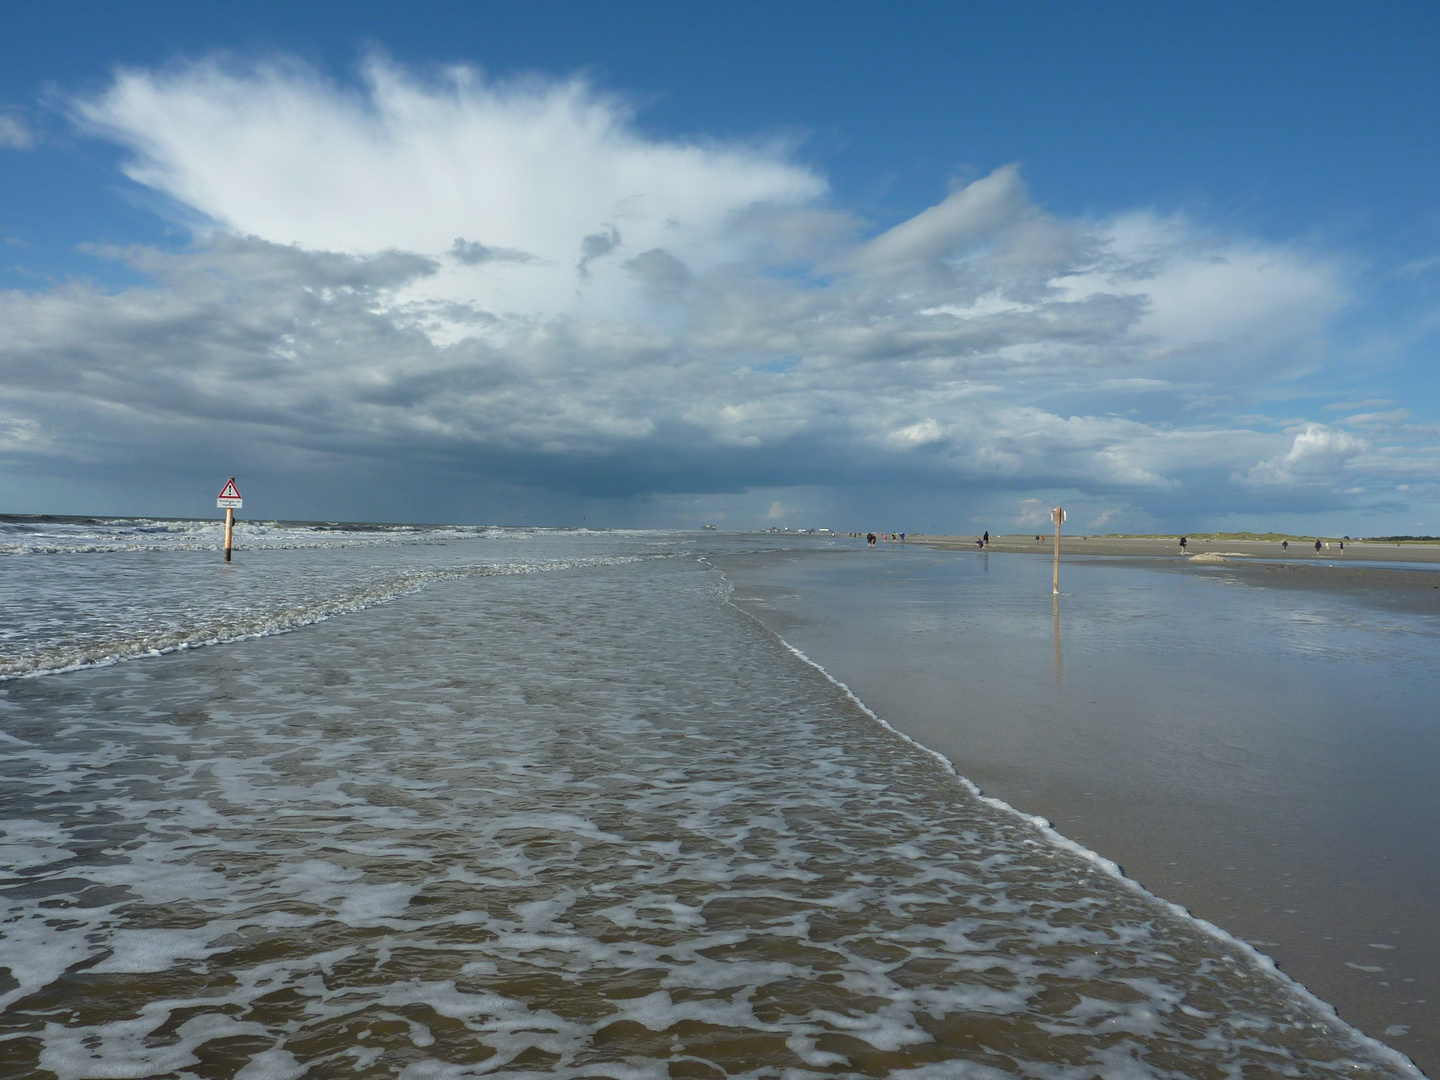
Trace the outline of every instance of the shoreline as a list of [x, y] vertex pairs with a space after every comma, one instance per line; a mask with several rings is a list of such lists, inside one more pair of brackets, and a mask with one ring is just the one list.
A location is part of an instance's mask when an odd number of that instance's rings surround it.
[[1118, 862], [1066, 834], [1049, 818], [1032, 814], [981, 788], [975, 781], [961, 772], [956, 760], [909, 733], [903, 725], [893, 723], [873, 710], [842, 680], [771, 627], [750, 608], [729, 598], [725, 601], [775, 637], [785, 649], [832, 684], [877, 725], [938, 762], [969, 794], [1001, 815], [1032, 825], [1053, 847], [1077, 856], [1175, 918], [1192, 926], [1224, 947], [1237, 949], [1261, 977], [1273, 977], [1288, 992], [1330, 1018], [1340, 1028], [1352, 1034], [1358, 1043], [1398, 1057], [1402, 1068], [1420, 1071], [1420, 1066], [1407, 1055], [1343, 1018], [1336, 1007], [1288, 970], [1282, 970], [1278, 962], [1259, 946], [1270, 946], [1270, 942], [1252, 942], [1163, 895], [1127, 872]]
[[[730, 600], [839, 682], [896, 731], [952, 762], [957, 774], [1023, 814], [1040, 815], [1061, 835], [1115, 863], [1143, 889], [1256, 948], [1355, 1027], [1395, 1047], [1437, 1076], [1434, 1015], [1440, 954], [1429, 933], [1430, 858], [1440, 826], [1424, 808], [1437, 741], [1420, 722], [1426, 692], [1413, 661], [1424, 644], [1392, 630], [1440, 611], [1440, 575], [1433, 569], [1231, 560], [1196, 562], [1157, 550], [1164, 542], [1066, 554], [1059, 604], [1051, 602], [1048, 560], [956, 558], [964, 544], [926, 544], [928, 537], [884, 551], [772, 552], [715, 559], [735, 588]], [[1294, 591], [1263, 597], [1270, 584]]]

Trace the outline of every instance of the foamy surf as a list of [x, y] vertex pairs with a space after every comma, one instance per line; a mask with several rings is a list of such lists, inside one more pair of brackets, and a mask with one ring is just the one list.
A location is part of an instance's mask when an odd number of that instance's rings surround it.
[[[221, 527], [217, 523], [144, 519], [83, 519], [36, 523], [11, 519], [0, 523], [0, 535], [24, 534], [47, 541], [0, 545], [12, 558], [0, 562], [0, 608], [7, 615], [0, 629], [0, 679], [52, 674], [282, 633], [381, 603], [463, 576], [554, 571], [650, 555], [563, 553], [595, 542], [591, 534], [566, 534], [546, 542], [537, 531], [493, 528], [246, 523], [236, 563], [223, 565], [208, 555], [220, 549]], [[608, 536], [601, 543], [624, 546], [628, 538]], [[165, 543], [137, 542], [135, 537], [165, 536]]]

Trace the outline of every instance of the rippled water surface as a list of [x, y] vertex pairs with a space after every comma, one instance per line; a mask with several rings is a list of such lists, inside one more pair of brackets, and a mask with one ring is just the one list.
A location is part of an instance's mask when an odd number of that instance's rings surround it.
[[[283, 633], [0, 685], [3, 934], [0, 957], [0, 1073], [7, 1077], [591, 1076], [595, 1077], [1414, 1076], [1402, 1059], [1340, 1024], [1330, 1011], [1246, 950], [1126, 883], [1027, 819], [980, 799], [936, 758], [887, 730], [827, 678], [726, 601], [725, 581], [681, 539], [533, 537], [495, 574], [473, 547], [438, 559], [420, 591]], [[409, 574], [416, 558], [401, 550], [390, 569]]]
[[219, 558], [224, 526], [214, 521], [0, 517], [0, 678], [73, 668], [278, 632], [386, 601], [442, 581], [474, 574], [519, 573], [650, 556], [676, 547], [660, 534], [637, 535], [489, 528], [242, 522], [236, 529], [236, 557], [230, 564]]

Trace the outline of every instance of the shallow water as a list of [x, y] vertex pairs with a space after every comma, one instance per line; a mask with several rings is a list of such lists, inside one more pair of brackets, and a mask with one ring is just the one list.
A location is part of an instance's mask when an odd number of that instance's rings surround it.
[[336, 525], [328, 523], [239, 523], [233, 562], [222, 561], [223, 526], [217, 522], [0, 516], [0, 678], [71, 669], [279, 632], [393, 599], [445, 580], [476, 574], [524, 573], [592, 563], [650, 557], [677, 547], [666, 535], [458, 527]]
[[737, 582], [736, 599], [841, 678], [881, 715], [948, 757], [987, 792], [1053, 821], [1061, 832], [1116, 860], [1145, 886], [1248, 939], [1359, 1025], [1433, 1067], [1440, 1063], [1440, 936], [1435, 898], [1440, 892], [1440, 809], [1434, 779], [1440, 771], [1440, 726], [1436, 722], [1438, 620], [1350, 593], [1258, 588], [1205, 568], [1166, 573], [1112, 560], [1067, 559], [1061, 568], [1062, 597], [1050, 596], [1051, 564], [1045, 557], [891, 549], [720, 560]]
[[[1245, 950], [1119, 879], [1026, 818], [980, 799], [936, 758], [882, 727], [849, 696], [726, 601], [723, 579], [676, 539], [532, 537], [525, 544], [528, 573], [449, 572], [410, 594], [283, 633], [0, 685], [0, 825], [4, 830], [0, 1062], [7, 1077], [198, 1076], [208, 1077], [553, 1075], [630, 1077], [863, 1075], [956, 1076], [1400, 1076], [1409, 1069]], [[415, 553], [397, 549], [392, 570], [411, 572]], [[480, 565], [466, 547], [453, 564]]]

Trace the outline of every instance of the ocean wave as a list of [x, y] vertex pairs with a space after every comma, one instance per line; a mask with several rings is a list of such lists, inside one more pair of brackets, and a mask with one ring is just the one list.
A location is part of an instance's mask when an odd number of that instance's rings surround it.
[[218, 607], [186, 611], [169, 624], [155, 630], [128, 628], [112, 634], [92, 633], [77, 643], [38, 642], [28, 645], [14, 640], [15, 632], [0, 637], [0, 682], [72, 671], [289, 632], [331, 618], [386, 603], [446, 581], [476, 576], [545, 573], [604, 565], [619, 565], [665, 554], [603, 556], [417, 570], [392, 574], [328, 595], [282, 595], [259, 607]]
[[[213, 520], [138, 518], [67, 518], [0, 515], [0, 555], [29, 556], [140, 552], [219, 550], [223, 544], [224, 522]], [[524, 540], [533, 530], [483, 526], [241, 520], [234, 533], [235, 551], [371, 546], [493, 539]]]

